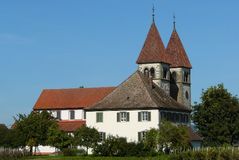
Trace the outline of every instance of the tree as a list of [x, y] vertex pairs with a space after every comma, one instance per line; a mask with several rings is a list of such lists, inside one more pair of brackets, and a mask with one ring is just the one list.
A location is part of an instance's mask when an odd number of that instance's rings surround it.
[[57, 148], [61, 150], [62, 151], [72, 145], [72, 136], [63, 131], [60, 130], [58, 126], [59, 125], [52, 125], [49, 129], [48, 133], [47, 137], [48, 135], [47, 144], [48, 144]]
[[8, 127], [7, 129], [6, 125], [2, 124], [0, 124], [0, 146], [5, 147], [6, 143], [6, 140], [8, 132]]
[[39, 111], [34, 111], [29, 114], [30, 115], [20, 114], [19, 113], [18, 118], [15, 118], [14, 129], [17, 136], [21, 138], [21, 144], [18, 144], [22, 146], [22, 147], [29, 146], [30, 148], [30, 152], [32, 155], [32, 150], [33, 146], [44, 145], [46, 145], [47, 137], [49, 128], [53, 125], [56, 125], [56, 121], [51, 115], [51, 114], [46, 111], [38, 112]]
[[155, 150], [155, 152], [158, 148], [159, 135], [159, 131], [160, 130], [156, 129], [153, 128], [149, 130], [146, 134], [144, 141], [143, 141], [146, 148], [148, 148], [152, 150]]
[[172, 149], [175, 151], [185, 149], [189, 147], [189, 133], [187, 127], [183, 125], [177, 125], [173, 124], [170, 122], [166, 121], [162, 121], [160, 124], [160, 127], [158, 137], [158, 142], [161, 146], [161, 148]]
[[192, 118], [197, 128], [204, 139], [204, 145], [211, 146], [219, 146], [224, 144], [228, 144], [232, 145], [239, 141], [239, 103], [238, 98], [230, 93], [224, 88], [223, 84], [218, 84], [220, 85], [210, 87], [206, 90], [202, 92], [201, 99], [201, 103], [194, 105], [194, 112]]
[[100, 138], [99, 132], [94, 128], [92, 128], [85, 126], [83, 126], [81, 127], [75, 131], [74, 135], [74, 139], [75, 145], [83, 146], [86, 147], [87, 153], [88, 155], [88, 149], [90, 148], [94, 148], [97, 144], [99, 142]]

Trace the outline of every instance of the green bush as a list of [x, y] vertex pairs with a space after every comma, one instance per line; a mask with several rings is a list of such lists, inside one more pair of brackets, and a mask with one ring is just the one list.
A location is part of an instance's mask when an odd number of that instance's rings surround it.
[[94, 155], [99, 156], [118, 156], [122, 157], [129, 156], [135, 156], [139, 157], [148, 156], [154, 156], [158, 155], [158, 153], [148, 147], [147, 149], [143, 143], [136, 143], [132, 142], [128, 143], [127, 142], [125, 138], [109, 136], [105, 141], [100, 144], [97, 145], [94, 149]]
[[77, 154], [77, 149], [71, 148], [66, 148], [62, 149], [62, 152], [64, 156], [76, 156]]
[[193, 154], [193, 158], [196, 160], [205, 160], [206, 159], [206, 155], [205, 152], [201, 151], [194, 151]]
[[220, 157], [219, 155], [220, 158], [218, 159], [223, 160], [234, 160], [233, 157], [232, 152], [228, 150], [222, 150], [220, 153]]
[[0, 160], [17, 160], [23, 157], [30, 156], [30, 153], [28, 151], [24, 150], [21, 151], [13, 149], [6, 149], [0, 152]]
[[206, 156], [208, 160], [218, 160], [219, 156], [219, 151], [213, 148], [209, 148], [211, 149], [208, 149], [207, 153], [206, 151], [207, 156]]

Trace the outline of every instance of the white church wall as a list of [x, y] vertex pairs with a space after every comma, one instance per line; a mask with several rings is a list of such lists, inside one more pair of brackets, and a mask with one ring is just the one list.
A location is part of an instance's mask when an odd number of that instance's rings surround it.
[[[159, 124], [159, 111], [157, 110], [119, 110], [117, 111], [86, 111], [86, 123], [88, 127], [94, 127], [100, 132], [105, 132], [106, 136], [111, 135], [115, 136], [117, 135], [121, 137], [126, 137], [128, 142], [129, 141], [134, 142], [138, 141], [138, 132], [149, 130], [152, 128], [158, 128]], [[143, 121], [139, 122], [138, 119], [138, 112], [142, 112], [141, 111], [151, 112], [151, 120], [149, 121]], [[119, 112], [129, 112], [130, 117], [128, 122], [117, 122], [117, 113]], [[96, 122], [96, 113], [100, 113], [101, 112], [103, 113], [103, 122]]]

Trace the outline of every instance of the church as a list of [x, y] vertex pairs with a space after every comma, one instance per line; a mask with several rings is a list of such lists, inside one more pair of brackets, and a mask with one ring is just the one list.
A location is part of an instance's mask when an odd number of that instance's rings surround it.
[[[127, 141], [137, 142], [143, 139], [146, 132], [152, 128], [158, 128], [161, 121], [165, 119], [176, 124], [183, 124], [187, 126], [190, 134], [190, 140], [193, 147], [200, 147], [202, 139], [191, 128], [190, 116], [191, 110], [191, 70], [192, 66], [177, 32], [174, 24], [170, 39], [166, 47], [161, 38], [153, 17], [153, 21], [148, 32], [146, 39], [137, 60], [138, 69], [124, 81], [116, 87], [82, 88], [60, 89], [44, 89], [35, 104], [32, 110], [45, 110], [50, 111], [52, 115], [58, 119], [58, 124], [60, 129], [66, 132], [71, 133], [83, 125], [96, 128], [100, 133], [102, 141], [109, 135], [119, 136], [127, 138]], [[41, 147], [38, 152], [48, 152], [53, 151], [52, 148]]]

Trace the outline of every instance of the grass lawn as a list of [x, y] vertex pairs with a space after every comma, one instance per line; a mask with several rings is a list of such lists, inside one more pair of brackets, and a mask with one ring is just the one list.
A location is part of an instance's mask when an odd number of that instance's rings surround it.
[[71, 157], [57, 156], [34, 156], [26, 158], [22, 158], [25, 160], [168, 160], [168, 156], [164, 155], [160, 156], [154, 157], [100, 157], [84, 156], [75, 156]]

